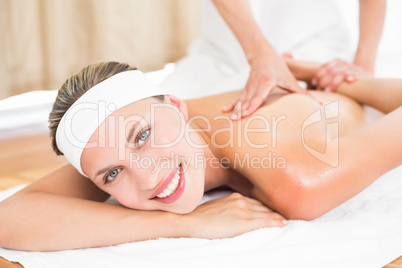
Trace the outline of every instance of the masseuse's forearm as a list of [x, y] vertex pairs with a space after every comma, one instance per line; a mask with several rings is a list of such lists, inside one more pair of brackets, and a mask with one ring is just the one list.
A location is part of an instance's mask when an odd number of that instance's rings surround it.
[[374, 73], [375, 61], [378, 46], [382, 32], [385, 16], [386, 0], [359, 0], [360, 5], [359, 14], [359, 40], [358, 45], [355, 56], [354, 64], [359, 66], [372, 73]]
[[46, 251], [106, 246], [128, 242], [146, 240], [161, 237], [177, 237], [182, 236], [181, 231], [185, 226], [178, 227], [180, 215], [165, 212], [153, 211], [138, 211], [115, 205], [56, 195], [48, 193], [32, 192], [12, 197], [0, 203], [0, 246], [11, 249], [24, 250]]
[[[385, 113], [389, 113], [402, 105], [402, 79], [385, 79], [371, 78], [369, 79], [362, 79], [352, 83], [344, 82], [339, 85], [335, 92], [337, 92], [350, 97], [358, 102], [375, 108]], [[292, 61], [288, 63], [288, 67], [297, 79], [303, 81], [310, 82], [320, 66], [319, 64], [313, 62], [297, 61]]]
[[240, 43], [244, 51], [248, 61], [250, 63], [256, 55], [256, 51], [258, 50], [258, 46], [261, 46], [275, 54], [276, 53], [269, 43], [268, 43], [256, 22], [253, 17], [250, 6], [248, 0], [213, 0], [214, 4]]
[[384, 113], [388, 113], [396, 109], [402, 105], [402, 79], [375, 79], [369, 79], [359, 80], [355, 82], [351, 83], [343, 83], [338, 87], [337, 92], [345, 95], [350, 97], [354, 99], [360, 103], [370, 106], [379, 110]]

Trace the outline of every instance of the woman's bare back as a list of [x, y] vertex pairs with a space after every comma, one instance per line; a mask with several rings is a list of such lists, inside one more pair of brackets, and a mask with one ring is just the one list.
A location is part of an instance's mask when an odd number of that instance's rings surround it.
[[[200, 128], [204, 130], [204, 135], [209, 141], [211, 149], [220, 160], [238, 173], [228, 186], [241, 193], [258, 199], [271, 207], [275, 208], [275, 191], [283, 191], [280, 195], [282, 201], [292, 202], [293, 198], [292, 194], [300, 185], [300, 179], [308, 174], [332, 172], [337, 164], [337, 155], [330, 151], [338, 148], [328, 148], [328, 141], [350, 134], [366, 125], [368, 121], [365, 111], [362, 106], [355, 101], [340, 94], [311, 91], [311, 95], [318, 101], [300, 94], [290, 94], [282, 90], [278, 89], [270, 94], [263, 106], [251, 116], [238, 121], [230, 120], [230, 114], [223, 114], [219, 108], [236, 96], [237, 91], [207, 97], [200, 99], [186, 101], [189, 111], [189, 118], [197, 118], [192, 123], [194, 128]], [[321, 106], [317, 101], [322, 102]]]

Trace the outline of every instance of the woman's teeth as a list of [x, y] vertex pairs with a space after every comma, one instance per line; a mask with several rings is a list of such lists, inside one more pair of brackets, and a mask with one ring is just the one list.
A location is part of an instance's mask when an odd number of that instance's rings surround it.
[[160, 198], [165, 198], [171, 195], [177, 189], [179, 182], [180, 177], [181, 165], [180, 165], [175, 176], [171, 182], [165, 190], [161, 193], [156, 196]]

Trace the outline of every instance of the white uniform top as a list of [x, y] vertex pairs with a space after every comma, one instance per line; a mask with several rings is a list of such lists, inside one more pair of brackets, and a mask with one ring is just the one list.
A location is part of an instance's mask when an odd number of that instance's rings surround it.
[[[254, 18], [265, 36], [278, 53], [289, 52], [307, 40], [337, 24], [342, 24], [342, 20], [338, 9], [333, 0], [249, 0], [250, 5]], [[211, 53], [228, 63], [238, 65], [247, 63], [242, 49], [235, 36], [227, 25], [224, 20], [210, 0], [204, 1], [201, 17], [201, 37], [204, 43], [205, 48], [197, 48], [201, 51], [211, 50]], [[336, 34], [334, 39], [338, 38], [338, 34]]]
[[[266, 38], [279, 54], [286, 52], [292, 53], [296, 59], [302, 59], [315, 61], [323, 63], [338, 57], [349, 61], [352, 54], [350, 44], [349, 35], [337, 6], [333, 0], [249, 0], [253, 16]], [[183, 92], [185, 97], [196, 97], [242, 87], [248, 79], [249, 67], [242, 49], [235, 36], [210, 0], [204, 0], [201, 17], [200, 37], [193, 42], [189, 49], [188, 54], [176, 64], [176, 69], [162, 85], [171, 90], [177, 90]]]

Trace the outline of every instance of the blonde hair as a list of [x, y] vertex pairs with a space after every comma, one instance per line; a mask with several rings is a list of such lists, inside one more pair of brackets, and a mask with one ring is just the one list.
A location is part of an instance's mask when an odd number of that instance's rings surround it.
[[52, 148], [58, 156], [64, 154], [58, 149], [56, 141], [56, 131], [61, 119], [66, 112], [77, 99], [81, 97], [84, 93], [97, 84], [110, 77], [118, 73], [131, 70], [136, 70], [136, 68], [132, 67], [127, 64], [115, 62], [102, 62], [93, 64], [86, 67], [76, 74], [67, 79], [58, 91], [58, 93], [52, 109], [49, 115], [49, 125]]

